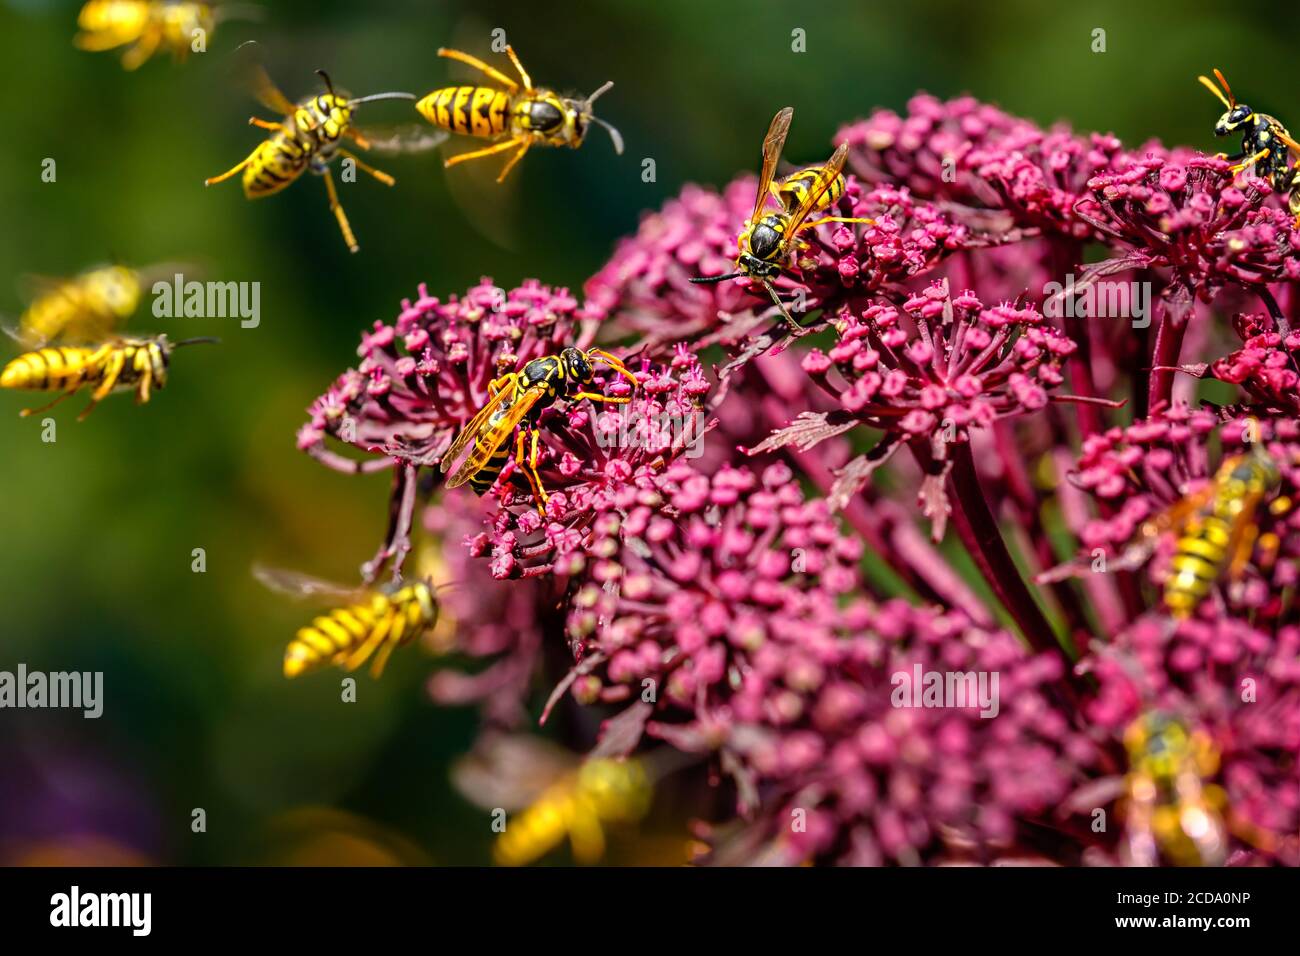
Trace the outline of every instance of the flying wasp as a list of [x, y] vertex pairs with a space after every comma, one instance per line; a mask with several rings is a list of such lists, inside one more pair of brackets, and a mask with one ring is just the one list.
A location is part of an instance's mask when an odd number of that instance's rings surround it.
[[[469, 482], [477, 494], [482, 495], [493, 486], [510, 453], [507, 441], [520, 425], [514, 448], [515, 461], [528, 480], [538, 511], [544, 514], [548, 497], [537, 469], [540, 436], [538, 421], [542, 411], [561, 397], [576, 402], [586, 399], [599, 403], [628, 404], [631, 396], [609, 396], [586, 389], [594, 379], [594, 362], [602, 361], [636, 387], [637, 380], [621, 361], [598, 347], [585, 351], [569, 346], [558, 355], [543, 356], [528, 362], [520, 372], [509, 372], [489, 384], [489, 400], [462, 430], [441, 460], [440, 470], [445, 474], [469, 445], [473, 443], [472, 451], [446, 481], [447, 488], [454, 488]], [[573, 386], [579, 389], [575, 394], [568, 393]]]
[[594, 864], [605, 855], [607, 828], [611, 824], [631, 824], [643, 819], [651, 806], [658, 767], [650, 767], [651, 759], [592, 755], [582, 760], [541, 739], [520, 735], [490, 737], [453, 768], [453, 780], [465, 796], [483, 808], [508, 810], [511, 815], [493, 847], [494, 862], [504, 866], [521, 866], [534, 862], [554, 850], [568, 837], [576, 861]]
[[1217, 68], [1213, 71], [1222, 89], [1203, 74], [1197, 80], [1224, 105], [1226, 111], [1215, 124], [1215, 135], [1221, 137], [1239, 133], [1242, 137], [1242, 151], [1232, 155], [1219, 154], [1236, 165], [1231, 168], [1234, 173], [1254, 165], [1260, 177], [1268, 181], [1276, 190], [1287, 192], [1290, 212], [1296, 216], [1296, 223], [1300, 228], [1300, 165], [1295, 164], [1293, 153], [1300, 153], [1300, 144], [1292, 138], [1284, 125], [1271, 115], [1254, 111], [1250, 106], [1237, 102], [1224, 75]]
[[[343, 156], [387, 187], [396, 184], [392, 176], [372, 167], [341, 145], [348, 138], [363, 150], [376, 145], [352, 123], [353, 110], [360, 105], [386, 99], [415, 99], [411, 93], [390, 92], [349, 99], [336, 93], [329, 75], [318, 69], [327, 91], [307, 98], [295, 105], [276, 87], [260, 64], [251, 64], [250, 69], [254, 95], [267, 108], [284, 116], [278, 123], [252, 117], [248, 123], [271, 133], [248, 157], [228, 171], [205, 181], [208, 186], [225, 181], [241, 171], [245, 196], [250, 200], [278, 193], [308, 170], [324, 179], [330, 206], [350, 252], [360, 249], [339, 199], [329, 166], [336, 156]], [[382, 143], [387, 152], [429, 148], [444, 137], [412, 139], [399, 135]]]
[[505, 87], [462, 85], [439, 88], [419, 100], [415, 108], [434, 126], [446, 131], [477, 138], [498, 140], [489, 146], [457, 155], [445, 160], [445, 166], [450, 167], [466, 161], [515, 150], [496, 180], [502, 182], [533, 145], [576, 148], [582, 145], [592, 122], [606, 129], [618, 155], [623, 153], [623, 141], [616, 128], [593, 114], [593, 103], [614, 85], [611, 80], [584, 99], [563, 97], [548, 89], [533, 87], [531, 79], [511, 47], [505, 50], [521, 78], [518, 82], [469, 54], [453, 49], [440, 48], [437, 55], [465, 63]]
[[1130, 866], [1154, 866], [1162, 859], [1179, 866], [1218, 866], [1226, 860], [1227, 834], [1223, 812], [1228, 798], [1220, 786], [1207, 782], [1218, 772], [1219, 755], [1208, 734], [1201, 730], [1190, 730], [1183, 722], [1169, 714], [1152, 710], [1139, 717], [1126, 729], [1123, 740], [1129, 759], [1129, 771], [1125, 778], [1121, 809], [1125, 827], [1124, 850]]
[[286, 648], [283, 665], [284, 677], [291, 678], [332, 665], [352, 672], [374, 656], [370, 671], [373, 678], [380, 677], [392, 652], [399, 647], [409, 643], [438, 623], [439, 609], [435, 587], [430, 580], [395, 582], [383, 588], [348, 587], [295, 572], [258, 566], [254, 568], [255, 577], [272, 590], [298, 598], [313, 597], [334, 602], [337, 606], [300, 629]]
[[90, 403], [78, 417], [78, 421], [84, 420], [101, 400], [114, 391], [136, 391], [138, 405], [148, 403], [153, 389], [165, 387], [169, 362], [173, 349], [189, 345], [218, 342], [213, 338], [194, 338], [174, 343], [169, 342], [165, 334], [150, 338], [114, 338], [97, 346], [79, 346], [47, 347], [21, 355], [9, 362], [0, 373], [0, 388], [63, 392], [55, 400], [39, 408], [21, 410], [20, 415], [25, 417], [52, 407], [83, 388], [92, 388]]
[[21, 317], [15, 338], [28, 348], [34, 348], [64, 337], [72, 340], [100, 341], [133, 314], [139, 305], [144, 284], [141, 272], [121, 265], [93, 268], [70, 279], [37, 279], [35, 296]]
[[128, 44], [133, 44], [122, 56], [123, 67], [131, 72], [149, 60], [159, 49], [170, 51], [175, 61], [184, 61], [200, 38], [204, 44], [219, 23], [231, 19], [253, 19], [260, 15], [260, 8], [238, 5], [221, 5], [183, 0], [89, 0], [78, 14], [78, 25], [82, 32], [73, 39], [79, 49], [94, 52], [104, 51]]
[[[810, 214], [831, 208], [844, 194], [846, 183], [842, 172], [848, 153], [848, 144], [842, 144], [825, 164], [801, 169], [776, 182], [775, 173], [793, 116], [793, 109], [788, 107], [776, 113], [763, 143], [760, 179], [754, 210], [746, 221], [737, 241], [739, 253], [736, 272], [719, 276], [692, 278], [691, 283], [712, 284], [740, 277], [758, 280], [766, 289], [796, 337], [807, 333], [793, 318], [777, 293], [772, 281], [787, 268], [800, 232], [830, 222], [874, 224], [874, 219], [826, 215], [813, 221], [807, 221]], [[769, 195], [779, 203], [780, 210], [764, 212]]]

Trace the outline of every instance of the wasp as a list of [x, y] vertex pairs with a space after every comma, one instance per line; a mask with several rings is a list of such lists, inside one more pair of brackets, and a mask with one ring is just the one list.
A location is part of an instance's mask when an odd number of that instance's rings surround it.
[[[788, 107], [776, 113], [763, 143], [760, 180], [754, 208], [737, 240], [739, 255], [736, 261], [737, 270], [731, 274], [690, 279], [695, 283], [716, 283], [740, 277], [755, 279], [763, 284], [796, 337], [807, 333], [793, 318], [776, 292], [773, 282], [787, 266], [800, 232], [830, 222], [874, 224], [874, 220], [865, 218], [826, 216], [807, 222], [811, 214], [828, 209], [843, 196], [846, 183], [842, 172], [848, 153], [848, 144], [842, 144], [825, 164], [798, 170], [779, 181], [775, 181], [775, 171], [793, 118], [793, 109]], [[764, 211], [769, 195], [777, 201], [780, 210]]]
[[494, 862], [506, 866], [528, 865], [549, 853], [568, 837], [576, 861], [593, 864], [605, 856], [606, 828], [611, 824], [633, 824], [644, 817], [651, 806], [658, 767], [650, 767], [651, 759], [592, 755], [582, 760], [538, 738], [519, 735], [491, 737], [452, 769], [456, 785], [470, 800], [488, 809], [503, 808], [511, 814], [493, 847]]
[[[586, 389], [594, 379], [594, 363], [602, 361], [636, 387], [638, 381], [616, 357], [596, 347], [585, 351], [569, 346], [558, 355], [543, 356], [528, 362], [520, 372], [510, 372], [489, 383], [489, 400], [462, 430], [441, 460], [441, 471], [445, 474], [468, 446], [473, 443], [472, 451], [446, 481], [447, 488], [454, 488], [469, 482], [477, 494], [482, 495], [493, 486], [510, 453], [507, 441], [520, 424], [514, 448], [515, 461], [528, 480], [538, 511], [544, 514], [548, 497], [538, 472], [539, 440], [538, 420], [542, 411], [561, 397], [576, 402], [586, 399], [599, 403], [628, 404], [631, 396], [609, 396]], [[569, 389], [577, 387], [578, 391], [570, 394]]]
[[563, 97], [548, 89], [533, 87], [531, 79], [512, 48], [508, 45], [505, 50], [521, 78], [518, 82], [471, 55], [454, 49], [439, 48], [437, 55], [467, 64], [504, 87], [465, 85], [443, 87], [435, 90], [418, 101], [415, 107], [427, 121], [442, 130], [481, 139], [498, 140], [489, 146], [457, 155], [444, 161], [446, 168], [473, 159], [515, 150], [496, 180], [502, 182], [533, 145], [576, 148], [582, 145], [592, 122], [607, 130], [617, 154], [623, 154], [623, 141], [616, 128], [593, 114], [593, 103], [614, 85], [611, 80], [584, 99]]
[[259, 8], [243, 6], [222, 6], [185, 0], [90, 0], [80, 11], [77, 24], [82, 31], [73, 41], [79, 49], [95, 52], [104, 51], [128, 44], [133, 44], [122, 56], [124, 69], [133, 71], [149, 60], [160, 48], [171, 52], [174, 60], [183, 61], [200, 38], [205, 44], [218, 23], [231, 19], [252, 19], [260, 14]]
[[78, 421], [84, 420], [101, 400], [114, 391], [135, 390], [138, 404], [148, 403], [152, 390], [165, 387], [169, 362], [173, 349], [194, 344], [217, 343], [218, 339], [207, 337], [189, 339], [174, 343], [169, 342], [165, 334], [149, 338], [114, 338], [97, 346], [81, 346], [47, 347], [21, 355], [9, 362], [0, 373], [0, 388], [63, 392], [55, 400], [39, 408], [21, 410], [20, 415], [25, 417], [52, 407], [83, 388], [93, 388], [89, 405], [78, 417]]
[[392, 583], [382, 588], [349, 587], [295, 572], [258, 566], [254, 568], [254, 575], [270, 589], [295, 597], [315, 597], [335, 602], [337, 606], [300, 629], [286, 648], [283, 665], [284, 677], [290, 678], [331, 665], [353, 672], [374, 656], [370, 671], [373, 678], [380, 677], [392, 652], [434, 627], [439, 619], [438, 588], [428, 579]]
[[1175, 716], [1157, 711], [1144, 713], [1126, 729], [1123, 740], [1129, 759], [1129, 771], [1124, 780], [1124, 795], [1121, 809], [1125, 824], [1125, 852], [1132, 866], [1154, 866], [1162, 859], [1179, 866], [1218, 866], [1226, 859], [1227, 833], [1223, 812], [1227, 801], [1223, 788], [1208, 782], [1218, 771], [1219, 755], [1208, 734], [1201, 730], [1191, 730]]
[[30, 349], [63, 337], [85, 341], [99, 341], [134, 313], [140, 302], [144, 282], [141, 272], [121, 265], [112, 265], [89, 270], [71, 279], [39, 279], [35, 297], [20, 318], [17, 339]]
[[1296, 216], [1296, 223], [1300, 228], [1300, 166], [1293, 162], [1293, 153], [1300, 153], [1300, 144], [1293, 139], [1284, 125], [1272, 115], [1257, 112], [1247, 105], [1237, 102], [1224, 75], [1216, 68], [1214, 74], [1223, 90], [1202, 74], [1197, 80], [1221, 101], [1226, 111], [1215, 124], [1215, 135], [1221, 137], [1239, 133], [1242, 137], [1242, 151], [1232, 155], [1219, 154], [1235, 164], [1232, 168], [1233, 173], [1254, 165], [1262, 179], [1266, 179], [1277, 190], [1287, 192], [1290, 212]]
[[[1235, 582], [1258, 546], [1267, 559], [1278, 551], [1279, 541], [1272, 531], [1261, 537], [1256, 515], [1262, 502], [1277, 490], [1282, 478], [1277, 463], [1258, 446], [1254, 451], [1225, 459], [1211, 480], [1201, 489], [1186, 496], [1144, 524], [1136, 551], [1149, 555], [1158, 536], [1171, 531], [1178, 535], [1170, 573], [1163, 584], [1165, 606], [1176, 620], [1189, 617], [1221, 576]], [[1289, 498], [1284, 496], [1273, 498], [1267, 509], [1274, 515], [1284, 514], [1293, 506]]]
[[[390, 175], [370, 166], [342, 146], [342, 140], [349, 139], [362, 149], [370, 149], [373, 143], [353, 125], [353, 110], [362, 104], [389, 99], [415, 99], [412, 94], [400, 92], [379, 93], [355, 99], [348, 99], [336, 93], [330, 78], [322, 69], [317, 71], [327, 90], [294, 104], [277, 88], [260, 65], [251, 66], [253, 93], [263, 106], [283, 116], [279, 123], [252, 117], [248, 123], [271, 133], [248, 157], [228, 171], [205, 181], [208, 186], [222, 182], [243, 171], [242, 179], [245, 197], [255, 199], [278, 193], [307, 171], [324, 178], [329, 203], [349, 250], [355, 253], [359, 248], [338, 196], [329, 166], [336, 156], [343, 156], [384, 185], [393, 186], [396, 182]], [[425, 139], [396, 143], [396, 148], [426, 148], [441, 140]]]

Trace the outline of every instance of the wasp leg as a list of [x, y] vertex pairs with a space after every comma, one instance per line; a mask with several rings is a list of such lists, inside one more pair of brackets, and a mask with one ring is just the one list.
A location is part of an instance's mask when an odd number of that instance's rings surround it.
[[110, 394], [117, 382], [125, 363], [125, 355], [124, 351], [118, 351], [110, 358], [102, 381], [92, 394], [89, 405], [78, 415], [77, 421], [83, 421], [103, 398]]
[[460, 163], [470, 160], [491, 155], [515, 148], [519, 145], [519, 139], [512, 138], [481, 149], [462, 153], [444, 160], [444, 167], [449, 168]]
[[[545, 517], [545, 504], [550, 499], [544, 488], [537, 467], [539, 456], [539, 431], [534, 428], [519, 431], [516, 447], [516, 459], [532, 490], [536, 507], [541, 515]], [[524, 456], [525, 439], [531, 437], [530, 451], [526, 460]]]
[[150, 399], [150, 394], [153, 378], [153, 369], [148, 352], [142, 349], [137, 354], [135, 360], [136, 370], [139, 374], [139, 384], [137, 390], [137, 404], [146, 404]]
[[616, 404], [628, 404], [631, 400], [631, 396], [609, 396], [598, 393], [587, 392], [583, 391], [571, 396], [571, 401], [576, 402], [584, 399], [588, 399], [597, 402]]
[[466, 64], [480, 71], [506, 86], [511, 91], [516, 93], [519, 89], [519, 85], [513, 80], [499, 71], [473, 56], [458, 50], [446, 48], [440, 48], [437, 52], [438, 56], [455, 60]]
[[237, 174], [248, 165], [251, 158], [250, 156], [226, 172], [214, 177], [205, 180], [204, 185], [209, 186], [223, 182], [231, 178]]
[[74, 45], [79, 49], [90, 52], [102, 52], [120, 46], [129, 41], [111, 32], [97, 32], [93, 33], [79, 33], [74, 38]]
[[1271, 152], [1269, 148], [1265, 148], [1251, 156], [1247, 157], [1235, 165], [1231, 167], [1231, 172], [1236, 173], [1247, 167], [1253, 165], [1260, 160], [1266, 158]]
[[395, 179], [390, 175], [367, 164], [354, 154], [347, 150], [339, 148], [338, 152], [346, 158], [353, 160], [357, 167], [382, 183], [390, 187], [395, 185]]
[[358, 251], [359, 247], [353, 234], [348, 220], [338, 197], [329, 168], [325, 167], [323, 174], [324, 181], [326, 186], [331, 210], [334, 214], [349, 250], [354, 253]]
[[376, 621], [375, 628], [361, 645], [345, 657], [342, 663], [343, 668], [349, 671], [355, 670], [365, 662], [388, 636], [393, 623], [393, 616], [391, 608], [388, 613]]
[[498, 183], [503, 182], [514, 167], [523, 157], [529, 149], [531, 145], [531, 140], [525, 139], [523, 144], [511, 159], [507, 163], [497, 178]]
[[870, 218], [852, 217], [829, 216], [817, 220], [804, 223], [800, 228], [801, 231], [825, 224], [834, 222], [841, 223], [856, 223], [874, 225], [876, 221]]
[[140, 40], [125, 53], [122, 59], [123, 67], [129, 71], [134, 71], [150, 59], [156, 51], [162, 37], [161, 31], [156, 28], [150, 28], [143, 35]]
[[250, 117], [248, 121], [249, 125], [270, 131], [279, 132], [283, 130], [282, 124], [262, 119], [258, 117]]
[[524, 89], [530, 91], [533, 89], [529, 75], [525, 69], [511, 46], [507, 44], [506, 52], [519, 74], [521, 78]]
[[55, 406], [75, 393], [75, 389], [64, 392], [53, 400], [44, 405], [39, 407], [22, 409], [19, 413], [20, 417], [25, 417], [45, 411]]

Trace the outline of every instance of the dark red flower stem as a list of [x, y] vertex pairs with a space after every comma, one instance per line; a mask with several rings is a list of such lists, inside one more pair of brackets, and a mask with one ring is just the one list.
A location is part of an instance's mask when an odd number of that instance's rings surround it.
[[[1008, 611], [1026, 641], [1035, 652], [1057, 655], [1062, 661], [1065, 679], [1051, 688], [1063, 705], [1077, 713], [1087, 684], [1074, 671], [1067, 655], [1012, 559], [979, 481], [969, 443], [949, 445], [951, 466], [949, 476], [954, 502], [951, 519], [963, 544], [998, 599]], [[928, 471], [934, 468], [935, 463], [924, 443], [912, 442], [910, 446], [922, 467]]]
[[[1160, 318], [1151, 362], [1152, 370], [1149, 382], [1148, 411], [1170, 403], [1175, 372], [1171, 370], [1179, 361], [1183, 340], [1194, 306], [1190, 301], [1178, 301], [1168, 300], [1162, 294], [1156, 307]], [[1185, 299], [1186, 293], [1175, 294], [1174, 299]]]

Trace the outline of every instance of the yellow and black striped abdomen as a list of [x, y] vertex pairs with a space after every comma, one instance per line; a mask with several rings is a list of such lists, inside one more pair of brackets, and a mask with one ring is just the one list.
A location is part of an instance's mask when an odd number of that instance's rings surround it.
[[378, 618], [387, 612], [388, 604], [386, 598], [378, 597], [369, 604], [358, 603], [348, 607], [336, 609], [315, 619], [311, 625], [300, 629], [286, 649], [284, 660], [284, 675], [291, 678], [333, 663], [342, 663], [353, 650], [363, 644], [374, 629]]
[[[808, 195], [814, 191], [825, 178], [825, 166], [814, 166], [794, 172], [780, 182], [778, 189], [778, 199], [787, 212], [792, 212], [801, 207]], [[830, 207], [837, 203], [843, 195], [845, 188], [845, 179], [842, 174], [836, 176], [834, 180], [811, 207], [813, 212]]]
[[329, 664], [353, 671], [379, 650], [372, 671], [374, 676], [379, 677], [392, 649], [410, 641], [426, 628], [436, 622], [437, 608], [431, 587], [425, 582], [420, 581], [405, 586], [390, 594], [376, 593], [347, 607], [338, 608], [315, 619], [312, 624], [299, 630], [285, 651], [284, 674], [290, 678]]
[[67, 391], [98, 381], [101, 377], [104, 366], [102, 361], [90, 361], [98, 350], [85, 347], [49, 347], [26, 353], [10, 361], [0, 373], [0, 387], [14, 389]]
[[436, 89], [417, 102], [416, 109], [434, 126], [454, 133], [482, 138], [496, 137], [509, 131], [512, 93], [492, 87], [464, 85]]
[[1233, 532], [1233, 517], [1227, 510], [1227, 504], [1221, 495], [1216, 497], [1214, 505], [1189, 523], [1186, 533], [1178, 540], [1170, 574], [1165, 584], [1165, 602], [1171, 613], [1178, 618], [1188, 618], [1222, 573], [1228, 560], [1228, 548]]
[[472, 454], [485, 458], [485, 463], [469, 478], [469, 482], [475, 493], [481, 496], [492, 488], [511, 453], [509, 436], [492, 452], [489, 447], [491, 439], [486, 443], [483, 438], [477, 439]]
[[297, 179], [306, 170], [311, 154], [293, 137], [283, 132], [277, 132], [256, 147], [245, 169], [242, 181], [246, 198], [252, 199], [275, 194]]

